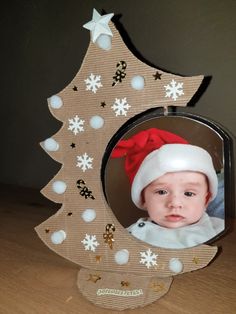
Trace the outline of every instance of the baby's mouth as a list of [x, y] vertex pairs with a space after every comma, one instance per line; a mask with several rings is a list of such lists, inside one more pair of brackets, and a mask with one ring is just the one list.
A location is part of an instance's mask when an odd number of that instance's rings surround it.
[[173, 215], [169, 215], [165, 216], [166, 220], [170, 222], [178, 222], [184, 219], [184, 217], [180, 215], [179, 215], [171, 214]]

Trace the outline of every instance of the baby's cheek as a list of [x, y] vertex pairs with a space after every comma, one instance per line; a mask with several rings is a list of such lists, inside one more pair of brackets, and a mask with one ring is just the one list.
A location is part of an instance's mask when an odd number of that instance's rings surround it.
[[196, 221], [200, 220], [200, 219], [202, 216], [205, 210], [203, 208], [199, 208], [195, 210], [192, 214], [192, 218]]
[[157, 209], [153, 210], [151, 213], [150, 211], [149, 217], [151, 217], [156, 222], [160, 220], [161, 220], [161, 219], [164, 215], [164, 214], [163, 210], [159, 209]]

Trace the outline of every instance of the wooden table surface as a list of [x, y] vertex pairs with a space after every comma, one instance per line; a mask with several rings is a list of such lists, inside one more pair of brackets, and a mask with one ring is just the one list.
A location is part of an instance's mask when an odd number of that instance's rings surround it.
[[[59, 206], [48, 201], [36, 190], [11, 187], [2, 185], [0, 191], [0, 266], [0, 314], [32, 314], [36, 313], [50, 314], [77, 313], [81, 314], [120, 313], [119, 311], [114, 311], [97, 307], [82, 297], [76, 285], [78, 266], [57, 255], [45, 246], [35, 233], [34, 227], [55, 213]], [[213, 313], [232, 314], [236, 313], [236, 233], [233, 229], [236, 221], [232, 220], [232, 230], [216, 242], [221, 251], [217, 258], [208, 267], [194, 272], [176, 276], [169, 292], [159, 300], [143, 308], [138, 308], [134, 310], [126, 310], [122, 313], [158, 313], [198, 314]]]

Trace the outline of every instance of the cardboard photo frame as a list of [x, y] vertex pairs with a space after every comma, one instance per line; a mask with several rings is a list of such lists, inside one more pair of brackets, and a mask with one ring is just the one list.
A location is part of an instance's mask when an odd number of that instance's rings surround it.
[[[41, 192], [52, 201], [62, 204], [58, 212], [35, 228], [38, 235], [51, 250], [80, 266], [77, 284], [80, 291], [88, 300], [101, 307], [121, 310], [146, 305], [158, 299], [168, 292], [174, 276], [204, 268], [217, 254], [217, 247], [204, 244], [191, 248], [181, 250], [160, 248], [143, 243], [129, 234], [114, 212], [116, 207], [109, 198], [108, 188], [110, 183], [103, 179], [113, 140], [120, 136], [120, 131], [125, 129], [141, 114], [152, 108], [164, 108], [166, 113], [169, 107], [185, 107], [198, 89], [203, 79], [203, 75], [188, 77], [173, 74], [148, 65], [137, 59], [126, 46], [111, 20], [113, 14], [101, 15], [94, 9], [92, 21], [84, 25], [91, 33], [91, 38], [87, 52], [80, 70], [68, 85], [63, 90], [49, 98], [49, 108], [53, 116], [62, 122], [62, 127], [56, 134], [41, 143], [42, 148], [54, 159], [62, 165], [60, 170]], [[230, 160], [230, 154], [224, 150], [224, 158]], [[202, 118], [194, 118], [200, 122]], [[227, 171], [229, 166], [223, 165]], [[211, 121], [208, 125], [214, 126]]]

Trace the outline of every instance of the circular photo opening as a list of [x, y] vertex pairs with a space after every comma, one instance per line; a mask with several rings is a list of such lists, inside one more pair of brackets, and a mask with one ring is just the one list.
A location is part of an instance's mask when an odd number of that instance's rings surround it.
[[224, 187], [225, 169], [224, 140], [221, 135], [211, 123], [205, 120], [187, 116], [175, 115], [148, 117], [143, 121], [134, 123], [113, 145], [111, 152], [106, 164], [104, 176], [104, 187], [107, 201], [118, 221], [136, 238], [153, 246], [171, 249], [181, 249], [211, 242], [225, 231], [225, 198]]

